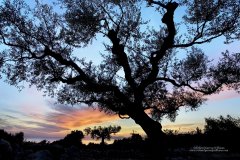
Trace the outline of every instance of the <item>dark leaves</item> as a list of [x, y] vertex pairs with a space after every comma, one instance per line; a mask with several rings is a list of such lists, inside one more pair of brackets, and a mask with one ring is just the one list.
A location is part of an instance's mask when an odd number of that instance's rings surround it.
[[[221, 36], [227, 37], [227, 42], [239, 38], [239, 17], [240, 9], [239, 1], [235, 0], [224, 1], [220, 0], [195, 0], [189, 2], [182, 0], [179, 6], [174, 1], [151, 1], [152, 7], [157, 6], [157, 10], [162, 12], [157, 14], [160, 23], [164, 15], [164, 21], [159, 28], [155, 26], [149, 27], [150, 23], [142, 14], [142, 8], [145, 4], [140, 0], [69, 0], [59, 1], [60, 6], [53, 6], [36, 1], [35, 5], [30, 7], [25, 4], [23, 0], [4, 0], [0, 6], [0, 43], [5, 46], [5, 50], [0, 52], [0, 72], [5, 74], [10, 84], [17, 85], [24, 81], [43, 89], [51, 96], [56, 96], [59, 102], [71, 104], [84, 103], [111, 114], [116, 113], [120, 115], [127, 115], [135, 106], [143, 110], [150, 108], [153, 118], [159, 120], [165, 115], [173, 121], [180, 107], [188, 107], [193, 110], [199, 107], [204, 101], [203, 95], [215, 93], [221, 90], [223, 85], [239, 90], [240, 72], [240, 58], [239, 53], [233, 54], [226, 52], [217, 64], [211, 64], [202, 50], [195, 48], [197, 44], [209, 43], [214, 39]], [[74, 55], [79, 48], [89, 45], [94, 39], [103, 41], [106, 50], [102, 52], [102, 61], [97, 65], [92, 62], [87, 62], [80, 54]], [[187, 25], [186, 36], [182, 30], [176, 33], [176, 25], [174, 22], [173, 13], [177, 6], [188, 8], [184, 19]], [[183, 58], [177, 55], [181, 48], [192, 47]], [[178, 23], [180, 30], [183, 23]], [[62, 8], [56, 11], [56, 7]], [[177, 38], [176, 34], [182, 35]], [[185, 50], [181, 53], [185, 54]]]
[[202, 77], [206, 75], [209, 62], [208, 58], [207, 57], [203, 52], [201, 49], [196, 48], [192, 48], [189, 52], [186, 58], [180, 61], [175, 63], [173, 66], [172, 77], [177, 80], [181, 83], [182, 82], [188, 83], [193, 81], [197, 81], [201, 79]]
[[239, 33], [239, 29], [238, 27], [240, 22], [238, 16], [239, 18], [240, 12], [240, 2], [237, 0], [230, 0], [226, 1], [222, 0], [194, 0], [193, 2], [188, 1], [186, 4], [187, 8], [187, 13], [184, 17], [184, 18], [187, 23], [184, 23], [187, 25], [188, 29], [188, 34], [189, 34], [195, 37], [192, 39], [199, 39], [199, 43], [201, 41], [211, 41], [215, 36], [219, 36], [223, 35], [226, 37], [226, 41], [228, 42], [237, 37]]
[[232, 88], [239, 91], [240, 87], [239, 83], [240, 79], [240, 53], [231, 54], [227, 51], [221, 55], [224, 57], [222, 57], [217, 65], [211, 68], [212, 74], [213, 79], [219, 84], [225, 84], [227, 87]]
[[92, 139], [106, 139], [110, 140], [111, 136], [111, 134], [113, 134], [118, 133], [121, 129], [121, 127], [119, 126], [111, 126], [111, 125], [107, 127], [102, 127], [100, 126], [92, 128], [89, 127], [85, 129], [84, 130], [86, 134], [86, 135], [90, 135]]
[[98, 32], [100, 25], [100, 20], [101, 16], [96, 5], [93, 3], [85, 1], [80, 1], [75, 5], [68, 5], [65, 17], [69, 27], [69, 29], [67, 28], [64, 35], [65, 38], [67, 43], [74, 46], [77, 46], [82, 43], [87, 44], [95, 37], [97, 32]]

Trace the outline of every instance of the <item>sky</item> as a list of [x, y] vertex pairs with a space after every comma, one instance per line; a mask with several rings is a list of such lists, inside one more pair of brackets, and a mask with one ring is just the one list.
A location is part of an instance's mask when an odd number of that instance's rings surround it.
[[[49, 97], [43, 96], [43, 92], [37, 90], [33, 85], [30, 89], [27, 84], [23, 84], [26, 86], [21, 92], [15, 87], [5, 83], [4, 78], [0, 80], [0, 128], [12, 133], [20, 132], [24, 132], [26, 140], [35, 140], [37, 141], [45, 139], [50, 141], [62, 138], [73, 130], [82, 130], [87, 127], [99, 126], [120, 125], [123, 129], [115, 136], [119, 138], [128, 137], [134, 132], [145, 136], [141, 128], [131, 119], [121, 119], [115, 115], [107, 115], [104, 113], [85, 106], [68, 106], [55, 103], [55, 99]], [[197, 126], [202, 129], [204, 125], [204, 118], [209, 117], [214, 117], [216, 118], [222, 115], [224, 116], [228, 114], [235, 117], [240, 117], [240, 94], [239, 94], [232, 90], [225, 90], [222, 92], [209, 96], [207, 101], [196, 111], [190, 111], [183, 108], [180, 110], [175, 122], [171, 122], [164, 118], [162, 122], [163, 129], [170, 129], [177, 130], [180, 132], [186, 132], [195, 130]], [[221, 52], [228, 49], [232, 52], [237, 52], [240, 48], [240, 41], [227, 45], [223, 44], [221, 39], [212, 42], [211, 45], [208, 44], [201, 47], [211, 58], [218, 58]], [[96, 60], [99, 58], [95, 55], [102, 49], [101, 43], [94, 41], [91, 49], [87, 48], [83, 49], [82, 52], [88, 51], [86, 55], [85, 55], [87, 59]], [[151, 12], [144, 10], [143, 15], [154, 20], [154, 15], [146, 14]], [[88, 137], [84, 139], [84, 143], [95, 142]], [[153, 25], [157, 25], [157, 22], [153, 21]], [[0, 46], [0, 51], [4, 47]]]

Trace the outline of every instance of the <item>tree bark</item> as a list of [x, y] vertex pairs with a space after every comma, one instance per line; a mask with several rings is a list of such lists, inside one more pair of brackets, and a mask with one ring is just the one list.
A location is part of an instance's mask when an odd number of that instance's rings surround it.
[[141, 127], [147, 135], [149, 144], [150, 145], [148, 149], [149, 149], [151, 156], [158, 159], [164, 159], [167, 149], [166, 140], [166, 136], [164, 132], [162, 131], [162, 127], [160, 123], [154, 120], [147, 115], [143, 110], [140, 110], [136, 111], [136, 110], [132, 113], [128, 115], [137, 123], [137, 124], [141, 126]]

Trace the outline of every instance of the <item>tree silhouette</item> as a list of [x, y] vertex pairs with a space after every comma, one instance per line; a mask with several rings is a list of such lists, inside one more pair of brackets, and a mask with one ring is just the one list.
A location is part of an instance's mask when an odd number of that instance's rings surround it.
[[84, 130], [86, 134], [91, 136], [92, 139], [101, 139], [101, 144], [104, 145], [105, 143], [104, 141], [105, 139], [110, 140], [111, 138], [111, 134], [114, 134], [120, 131], [121, 129], [121, 127], [119, 126], [111, 126], [105, 127], [97, 126], [99, 127], [94, 126], [96, 127], [92, 128], [89, 127], [85, 129]]
[[[174, 121], [180, 107], [188, 107], [193, 110], [199, 107], [205, 100], [206, 95], [217, 93], [225, 88], [240, 90], [240, 53], [223, 52], [218, 62], [209, 60], [202, 50], [198, 47], [202, 44], [211, 45], [211, 41], [219, 37], [225, 37], [225, 43], [229, 43], [240, 38], [239, 22], [240, 4], [239, 0], [232, 0], [224, 1], [220, 0], [192, 1], [180, 0], [172, 1], [162, 0], [158, 1], [152, 0], [93, 0], [89, 1], [81, 0], [63, 0], [53, 6], [36, 1], [36, 5], [30, 7], [21, 0], [17, 1], [3, 0], [0, 7], [0, 43], [7, 48], [0, 53], [0, 67], [9, 84], [19, 86], [20, 82], [25, 81], [32, 85], [36, 85], [38, 89], [43, 89], [51, 96], [55, 96], [60, 103], [77, 104], [85, 103], [91, 106], [97, 106], [101, 111], [118, 114], [122, 118], [130, 117], [145, 131], [149, 139], [156, 145], [163, 146], [162, 142], [164, 134], [159, 120], [165, 116]], [[100, 64], [86, 61], [76, 49], [89, 46], [94, 40], [104, 40], [105, 51], [101, 52], [102, 60]], [[155, 12], [159, 19], [159, 27], [149, 25], [153, 24], [141, 15], [143, 9], [150, 10], [155, 7]], [[182, 23], [176, 23], [174, 17], [175, 11], [180, 8], [184, 10], [185, 15], [179, 19]], [[63, 8], [60, 13], [54, 10], [59, 5]], [[178, 55], [178, 53], [185, 53], [184, 57]]]
[[209, 143], [206, 145], [210, 145], [223, 146], [230, 150], [231, 151], [235, 151], [239, 152], [240, 151], [238, 145], [239, 147], [240, 139], [239, 141], [240, 127], [240, 118], [236, 118], [232, 117], [229, 115], [225, 116], [227, 117], [219, 116], [218, 118], [214, 118], [208, 117], [210, 118], [205, 118], [204, 134], [206, 142]]
[[206, 134], [215, 135], [235, 135], [239, 135], [240, 131], [240, 118], [234, 118], [229, 115], [225, 116], [227, 117], [220, 116], [219, 118], [205, 118], [206, 125], [204, 126], [204, 130]]

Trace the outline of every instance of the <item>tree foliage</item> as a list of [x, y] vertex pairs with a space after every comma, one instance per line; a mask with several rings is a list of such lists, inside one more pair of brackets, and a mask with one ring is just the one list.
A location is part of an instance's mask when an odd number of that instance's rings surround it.
[[78, 130], [73, 130], [75, 131], [71, 131], [71, 133], [66, 135], [63, 140], [62, 139], [63, 144], [68, 145], [75, 145], [77, 146], [82, 145], [82, 140], [84, 137], [84, 136], [83, 132]]
[[[0, 42], [6, 49], [0, 52], [0, 70], [10, 84], [19, 86], [23, 82], [27, 82], [31, 85], [36, 85], [38, 89], [42, 89], [51, 96], [55, 96], [60, 103], [77, 104], [85, 103], [91, 106], [95, 106], [108, 113], [117, 113], [122, 119], [125, 114], [136, 121], [150, 137], [153, 132], [162, 127], [156, 125], [155, 121], [151, 121], [146, 112], [150, 113], [152, 120], [160, 120], [164, 115], [174, 121], [180, 107], [188, 107], [193, 110], [199, 107], [206, 99], [206, 95], [217, 93], [225, 88], [240, 90], [240, 53], [223, 52], [222, 57], [216, 62], [210, 61], [205, 52], [198, 47], [202, 44], [209, 44], [213, 40], [220, 37], [225, 39], [225, 43], [229, 43], [240, 38], [240, 15], [240, 2], [236, 0], [225, 1], [221, 0], [194, 0], [190, 1], [180, 0], [172, 1], [162, 0], [158, 1], [150, 0], [123, 0], [67, 0], [59, 1], [55, 6], [41, 3], [37, 0], [34, 7], [28, 5], [22, 0], [2, 0], [0, 7]], [[105, 50], [102, 54], [102, 60], [100, 64], [95, 64], [91, 61], [86, 61], [76, 49], [88, 46], [94, 41], [103, 38]], [[155, 8], [155, 12], [159, 19], [159, 26], [152, 26], [151, 20], [144, 18], [142, 11]], [[179, 8], [183, 9], [184, 16], [179, 19], [180, 23], [176, 23], [174, 15]], [[61, 12], [55, 10], [57, 6], [61, 8]], [[184, 57], [178, 55], [178, 53], [185, 53]]]
[[92, 128], [89, 127], [85, 129], [84, 130], [86, 134], [91, 136], [92, 139], [98, 139], [96, 140], [101, 139], [101, 141], [102, 139], [101, 144], [104, 144], [104, 141], [105, 139], [110, 140], [111, 138], [111, 134], [115, 134], [119, 132], [121, 129], [121, 127], [119, 126], [111, 126], [105, 127], [97, 126], [99, 127], [94, 126], [96, 127]]
[[205, 119], [206, 125], [204, 126], [204, 130], [206, 134], [215, 135], [227, 135], [231, 134], [234, 135], [238, 135], [240, 132], [240, 118], [236, 118], [232, 117], [229, 115], [228, 115], [225, 117], [221, 116], [217, 118], [207, 118]]
[[11, 143], [22, 144], [24, 141], [24, 134], [23, 132], [19, 132], [14, 134], [8, 133], [5, 131], [1, 129], [0, 130], [0, 139], [3, 139], [9, 141]]

